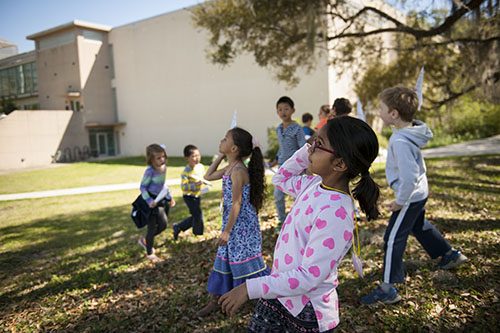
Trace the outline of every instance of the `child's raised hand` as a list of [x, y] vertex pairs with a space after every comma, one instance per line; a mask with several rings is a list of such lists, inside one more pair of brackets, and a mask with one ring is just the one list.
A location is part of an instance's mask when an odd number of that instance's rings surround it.
[[176, 205], [176, 201], [172, 198], [170, 202], [169, 201], [169, 206], [172, 207], [174, 207]]
[[219, 238], [218, 243], [219, 246], [226, 245], [229, 239], [230, 233], [226, 231], [222, 231], [222, 232]]
[[246, 283], [243, 283], [225, 294], [219, 298], [218, 302], [221, 307], [223, 312], [230, 316], [234, 315], [245, 302], [249, 300], [247, 290]]

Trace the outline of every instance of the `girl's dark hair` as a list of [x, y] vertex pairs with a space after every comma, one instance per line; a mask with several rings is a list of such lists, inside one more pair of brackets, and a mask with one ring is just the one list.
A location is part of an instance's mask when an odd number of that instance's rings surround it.
[[355, 187], [352, 192], [354, 198], [359, 202], [361, 210], [366, 214], [368, 220], [376, 219], [379, 215], [377, 203], [380, 193], [379, 187], [371, 177], [369, 171], [371, 164], [378, 155], [379, 146], [377, 137], [371, 127], [361, 120], [347, 116], [334, 118], [328, 121], [326, 127], [328, 139], [337, 156], [342, 158], [348, 167], [345, 176], [348, 181], [360, 176], [359, 180], [355, 183]]
[[151, 166], [154, 155], [154, 154], [163, 153], [165, 154], [165, 159], [169, 158], [168, 157], [165, 149], [162, 145], [156, 144], [151, 144], [146, 147], [146, 163]]
[[250, 201], [256, 210], [257, 212], [262, 208], [266, 184], [265, 185], [264, 162], [262, 152], [258, 146], [254, 148], [252, 135], [247, 131], [238, 127], [236, 127], [230, 130], [234, 144], [239, 148], [239, 154], [238, 158], [243, 159], [251, 155], [248, 168], [250, 183]]

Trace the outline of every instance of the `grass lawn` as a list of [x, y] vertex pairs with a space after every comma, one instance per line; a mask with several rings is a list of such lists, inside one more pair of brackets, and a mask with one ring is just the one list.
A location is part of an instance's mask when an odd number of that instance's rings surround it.
[[[172, 241], [171, 226], [157, 238], [157, 250], [166, 261], [154, 265], [145, 260], [143, 252], [136, 242], [139, 232], [129, 218], [130, 204], [137, 195], [137, 191], [125, 191], [39, 199], [1, 202], [0, 249], [0, 331], [19, 332], [42, 331], [108, 332], [139, 331], [190, 332], [244, 332], [254, 304], [248, 303], [236, 317], [228, 318], [220, 312], [203, 321], [193, 318], [194, 314], [208, 299], [205, 288], [216, 247], [214, 242], [220, 226], [220, 182], [203, 199], [206, 235], [196, 238], [189, 233], [181, 234], [179, 242]], [[468, 263], [453, 272], [439, 271], [413, 238], [409, 240], [406, 255], [407, 277], [405, 286], [398, 286], [404, 300], [395, 306], [360, 307], [359, 297], [372, 289], [381, 274], [384, 230], [388, 216], [386, 211], [380, 220], [361, 224], [362, 253], [365, 263], [365, 279], [358, 279], [347, 255], [339, 270], [340, 324], [338, 332], [466, 331], [481, 332], [494, 331], [500, 317], [499, 289], [500, 273], [500, 226], [498, 197], [500, 193], [500, 156], [427, 160], [431, 193], [428, 205], [428, 216], [445, 235], [448, 240], [471, 259]], [[277, 220], [270, 195], [260, 215], [264, 242], [262, 249], [269, 264], [276, 237], [272, 232]], [[85, 166], [89, 177], [100, 180], [99, 173], [91, 170], [109, 167], [110, 175], [117, 169], [137, 168], [137, 173], [124, 182], [139, 181], [144, 165], [101, 163]], [[179, 204], [171, 211], [170, 220], [176, 221], [187, 215], [187, 210], [180, 197], [179, 187], [173, 187]], [[390, 200], [382, 169], [376, 167], [375, 177], [383, 187], [382, 202]], [[48, 177], [53, 170], [52, 178], [59, 177], [61, 168], [44, 170], [48, 187], [54, 181]]]
[[[97, 185], [114, 184], [136, 182], [140, 182], [146, 166], [144, 156], [139, 156], [92, 162], [83, 162], [68, 164], [46, 169], [23, 172], [17, 172], [0, 175], [0, 194], [7, 194], [49, 190]], [[187, 162], [181, 157], [170, 157], [167, 162], [167, 178], [173, 178], [178, 179]], [[203, 157], [202, 161], [205, 165], [209, 165], [211, 161], [211, 157]]]

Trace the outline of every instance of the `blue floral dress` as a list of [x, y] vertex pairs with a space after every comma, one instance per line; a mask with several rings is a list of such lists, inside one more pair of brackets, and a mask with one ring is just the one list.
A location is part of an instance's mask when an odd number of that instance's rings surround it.
[[[250, 183], [243, 186], [241, 210], [231, 231], [228, 243], [218, 248], [213, 268], [208, 280], [208, 292], [215, 295], [222, 295], [237, 286], [243, 283], [247, 279], [267, 275], [269, 274], [269, 270], [262, 257], [262, 238], [257, 214], [254, 207], [250, 202]], [[230, 176], [224, 175], [222, 188], [223, 196], [223, 220], [221, 230], [224, 230], [227, 224], [232, 205], [232, 182]]]

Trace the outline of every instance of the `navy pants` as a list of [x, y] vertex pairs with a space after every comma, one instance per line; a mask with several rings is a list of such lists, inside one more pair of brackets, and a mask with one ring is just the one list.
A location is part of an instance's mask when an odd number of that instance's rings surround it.
[[201, 208], [201, 198], [187, 195], [183, 196], [184, 201], [188, 207], [191, 216], [185, 219], [178, 224], [177, 225], [181, 231], [185, 231], [192, 227], [194, 235], [203, 235], [204, 229], [203, 215]]
[[399, 211], [393, 212], [384, 236], [384, 259], [383, 282], [388, 283], [400, 283], [404, 282], [405, 272], [403, 261], [403, 257], [409, 234], [413, 234], [424, 249], [429, 255], [433, 259], [443, 255], [451, 249], [450, 245], [441, 234], [429, 221], [425, 219], [425, 207], [426, 199], [406, 205]]

